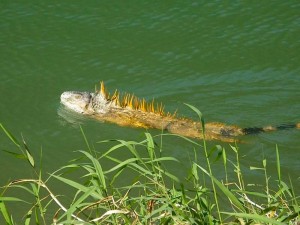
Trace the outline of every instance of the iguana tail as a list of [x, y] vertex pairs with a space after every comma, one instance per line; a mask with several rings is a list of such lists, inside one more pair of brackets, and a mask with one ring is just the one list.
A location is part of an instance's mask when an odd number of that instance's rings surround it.
[[276, 126], [272, 126], [258, 127], [254, 127], [242, 128], [242, 131], [244, 135], [252, 134], [256, 134], [264, 132], [270, 132], [279, 130], [294, 129], [292, 128], [300, 129], [300, 123], [292, 123], [288, 124], [283, 124]]

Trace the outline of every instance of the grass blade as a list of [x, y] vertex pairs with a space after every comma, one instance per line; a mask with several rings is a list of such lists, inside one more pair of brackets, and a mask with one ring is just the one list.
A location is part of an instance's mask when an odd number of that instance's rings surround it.
[[65, 213], [61, 215], [61, 217], [59, 219], [63, 218], [66, 214], [67, 215], [71, 218], [72, 214], [77, 210], [81, 208], [79, 205], [80, 204], [87, 198], [92, 195], [92, 194], [95, 190], [95, 187], [93, 186], [86, 189], [88, 190], [72, 204], [71, 205]]
[[30, 225], [31, 218], [32, 214], [32, 210], [29, 210], [26, 215], [25, 217], [25, 221], [24, 224], [26, 225]]
[[120, 163], [114, 167], [104, 173], [109, 173], [114, 171], [120, 168], [127, 166], [127, 165], [137, 161], [139, 160], [136, 158], [131, 158], [129, 159], [128, 159]]
[[27, 159], [27, 157], [23, 154], [16, 153], [12, 151], [4, 150], [3, 151], [5, 152], [15, 157], [15, 158], [22, 159]]
[[280, 164], [280, 160], [278, 147], [276, 144], [276, 160], [277, 170], [278, 176], [279, 186], [281, 182], [281, 175]]
[[145, 133], [147, 140], [147, 148], [149, 156], [151, 160], [151, 162], [154, 158], [154, 149], [155, 145], [154, 147], [154, 142], [152, 137], [150, 133]]
[[0, 197], [0, 201], [3, 202], [11, 201], [14, 202], [27, 202], [23, 200], [15, 197]]
[[201, 122], [202, 128], [202, 133], [205, 133], [205, 126], [204, 119], [201, 112], [195, 107], [189, 104], [185, 103], [184, 104], [194, 111], [198, 116]]
[[80, 130], [84, 139], [86, 145], [89, 151], [91, 152], [91, 149], [89, 145], [88, 141], [84, 132], [82, 128], [82, 126], [80, 126]]
[[27, 158], [28, 161], [33, 168], [35, 167], [35, 165], [34, 158], [33, 158], [31, 153], [30, 152], [29, 148], [25, 141], [24, 137], [22, 135], [22, 139], [26, 154]]
[[219, 188], [230, 200], [230, 201], [242, 211], [245, 212], [245, 208], [244, 207], [240, 202], [227, 187], [226, 187], [219, 181], [213, 176], [208, 173], [204, 168], [198, 165], [197, 165], [201, 170], [209, 176], [211, 177], [211, 178], [214, 182]]
[[10, 225], [14, 224], [13, 223], [10, 217], [10, 214], [9, 214], [5, 205], [3, 201], [0, 200], [0, 211], [2, 214], [6, 223]]
[[231, 213], [225, 212], [221, 212], [221, 213], [234, 216], [241, 218], [251, 219], [253, 220], [262, 222], [267, 224], [278, 225], [286, 225], [286, 223], [282, 223], [278, 221], [271, 219], [265, 216], [263, 216], [256, 214], [237, 213]]
[[[52, 176], [57, 179], [65, 183], [70, 186], [71, 186], [80, 191], [85, 192], [89, 191], [89, 188], [77, 182], [73, 181], [69, 179], [64, 178], [53, 174], [50, 176]], [[97, 192], [94, 192], [90, 195], [93, 197], [99, 199], [103, 198], [103, 196], [98, 194]]]
[[96, 171], [96, 173], [100, 182], [102, 185], [104, 190], [107, 191], [106, 181], [105, 178], [104, 173], [100, 164], [98, 160], [93, 157], [92, 155], [87, 152], [83, 151], [79, 151], [82, 153], [88, 158], [91, 160], [93, 164]]
[[17, 139], [6, 129], [5, 128], [2, 124], [1, 122], [0, 125], [0, 126], [4, 132], [8, 137], [16, 146], [20, 147], [20, 145]]

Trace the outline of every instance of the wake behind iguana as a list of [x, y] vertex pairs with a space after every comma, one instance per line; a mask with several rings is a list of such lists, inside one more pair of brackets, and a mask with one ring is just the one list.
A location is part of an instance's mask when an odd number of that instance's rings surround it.
[[[155, 104], [154, 100], [150, 103], [143, 99], [138, 98], [132, 94], [124, 94], [122, 95], [116, 90], [112, 96], [106, 90], [103, 82], [101, 82], [99, 91], [96, 90], [95, 93], [86, 92], [70, 91], [62, 93], [61, 98], [61, 103], [71, 110], [81, 114], [83, 114], [101, 121], [108, 121], [123, 126], [127, 126], [145, 128], [153, 128], [167, 131], [171, 133], [193, 138], [203, 139], [201, 121], [197, 122], [187, 118], [179, 118], [174, 112], [173, 114], [164, 112], [164, 108], [162, 104]], [[300, 123], [292, 124], [287, 124], [274, 127], [273, 126], [246, 128], [214, 122], [205, 123], [205, 136], [206, 140], [219, 140], [227, 142], [234, 142], [238, 136], [262, 132], [274, 131], [279, 129], [296, 128], [300, 128]]]

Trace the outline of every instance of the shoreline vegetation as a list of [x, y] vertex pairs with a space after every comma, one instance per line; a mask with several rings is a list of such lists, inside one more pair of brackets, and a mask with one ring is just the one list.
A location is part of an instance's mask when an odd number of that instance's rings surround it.
[[[74, 160], [50, 174], [44, 173], [41, 165], [37, 166], [36, 161], [23, 137], [19, 140], [0, 123], [0, 129], [16, 147], [16, 151], [4, 151], [15, 157], [26, 159], [32, 170], [35, 178], [13, 180], [0, 188], [0, 218], [7, 224], [21, 224], [16, 220], [22, 218], [22, 224], [159, 224], [238, 224], [242, 225], [267, 224], [281, 225], [286, 224], [300, 224], [299, 213], [299, 196], [295, 196], [293, 185], [290, 178], [284, 177], [280, 169], [280, 162], [279, 149], [275, 145], [276, 155], [277, 178], [268, 176], [267, 159], [263, 159], [260, 167], [250, 167], [250, 169], [262, 174], [266, 180], [259, 184], [259, 191], [255, 190], [246, 183], [240, 163], [239, 146], [229, 144], [227, 149], [219, 145], [209, 147], [205, 139], [198, 143], [191, 139], [170, 134], [162, 134], [154, 137], [149, 133], [145, 133], [145, 139], [141, 141], [107, 140], [98, 142], [100, 145], [104, 143], [112, 145], [106, 152], [99, 152], [92, 147], [82, 128], [80, 128], [87, 150], [81, 150], [74, 153]], [[163, 149], [163, 142], [164, 136], [175, 136], [184, 140], [194, 149], [194, 155], [189, 162], [189, 173], [185, 179], [181, 179], [167, 169], [168, 162], [180, 166], [180, 160], [166, 155]], [[216, 178], [213, 167], [216, 160], [224, 167], [224, 175], [222, 179]], [[62, 195], [55, 190], [54, 185], [58, 183], [70, 189], [69, 196]], [[196, 108], [189, 106], [198, 115], [202, 125], [203, 134], [205, 137], [205, 125], [202, 115]], [[15, 204], [22, 205], [26, 214], [20, 215], [14, 209]], [[124, 160], [118, 158], [118, 151], [128, 151], [128, 158]], [[127, 174], [131, 174], [127, 184], [123, 185], [119, 180], [126, 179]], [[233, 151], [235, 158], [231, 159], [226, 155], [226, 151]], [[109, 161], [112, 166], [104, 169], [104, 161]], [[204, 164], [199, 162], [200, 158], [205, 159]], [[17, 197], [26, 195], [30, 198]], [[10, 195], [17, 191], [18, 195]]]

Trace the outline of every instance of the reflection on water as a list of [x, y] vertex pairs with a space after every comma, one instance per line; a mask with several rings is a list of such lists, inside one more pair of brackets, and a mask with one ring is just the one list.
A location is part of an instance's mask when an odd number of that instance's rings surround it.
[[57, 112], [58, 116], [59, 114], [59, 120], [60, 124], [64, 125], [68, 124], [72, 124], [72, 126], [77, 127], [80, 125], [81, 125], [90, 120], [87, 116], [83, 115], [84, 114], [77, 113], [69, 109], [63, 105], [62, 104], [58, 107]]

